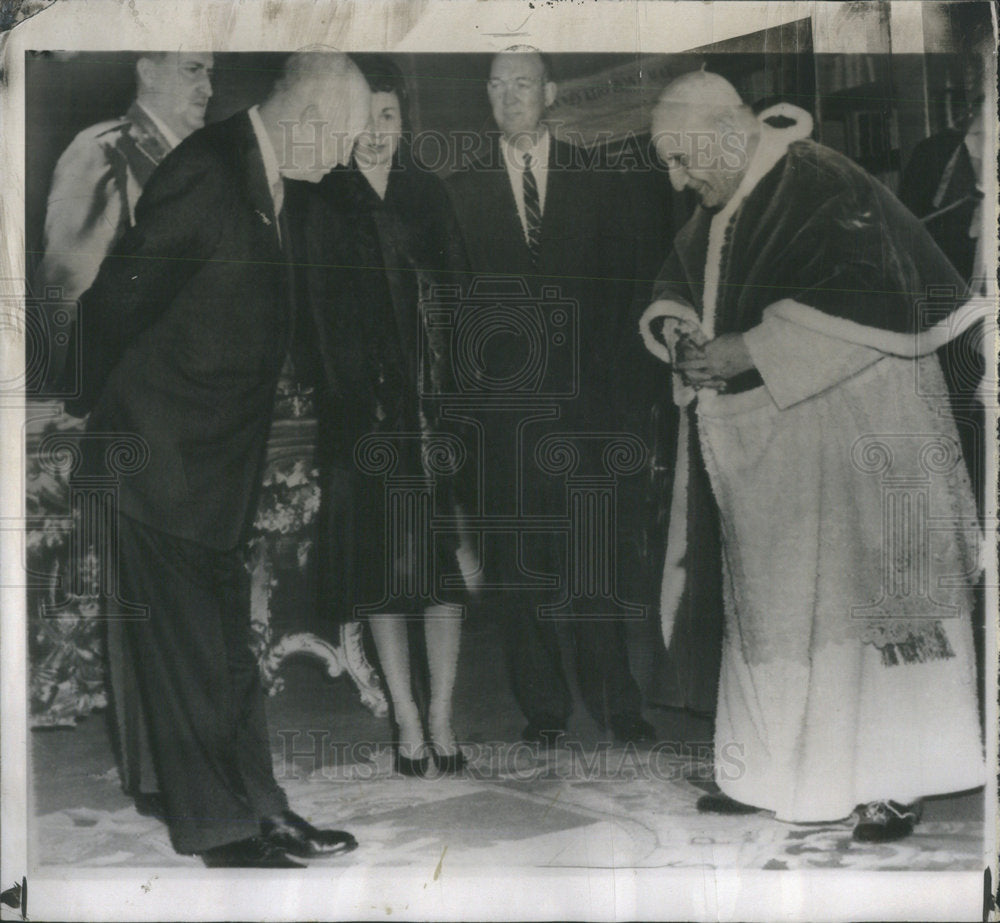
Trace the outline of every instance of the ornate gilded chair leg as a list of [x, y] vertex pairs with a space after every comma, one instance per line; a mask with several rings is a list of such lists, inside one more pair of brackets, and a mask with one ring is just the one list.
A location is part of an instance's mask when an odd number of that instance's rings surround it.
[[388, 713], [388, 703], [378, 674], [365, 655], [363, 644], [363, 623], [356, 621], [352, 621], [342, 625], [340, 632], [342, 658], [346, 669], [358, 689], [363, 704], [377, 717], [385, 717]]

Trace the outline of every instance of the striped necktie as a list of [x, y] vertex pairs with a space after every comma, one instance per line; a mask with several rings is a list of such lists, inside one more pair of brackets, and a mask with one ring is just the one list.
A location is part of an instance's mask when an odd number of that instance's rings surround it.
[[531, 170], [531, 157], [530, 153], [525, 153], [523, 158], [524, 162], [523, 183], [523, 194], [526, 225], [526, 242], [532, 258], [532, 263], [537, 263], [540, 243], [541, 221], [542, 215], [537, 182]]

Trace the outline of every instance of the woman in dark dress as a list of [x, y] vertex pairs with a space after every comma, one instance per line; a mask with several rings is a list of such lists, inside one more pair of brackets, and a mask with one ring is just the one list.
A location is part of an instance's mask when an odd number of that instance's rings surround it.
[[[365, 617], [371, 628], [392, 706], [397, 736], [395, 763], [400, 773], [423, 774], [432, 758], [440, 771], [457, 771], [464, 762], [452, 728], [452, 702], [460, 640], [464, 572], [472, 572], [457, 530], [433, 536], [421, 525], [419, 511], [400, 499], [386, 499], [405, 476], [411, 492], [436, 480], [428, 511], [460, 521], [452, 475], [463, 454], [456, 439], [440, 432], [433, 395], [450, 377], [447, 348], [439, 348], [440, 336], [424, 323], [423, 305], [437, 285], [460, 282], [465, 254], [442, 182], [414, 161], [404, 141], [405, 81], [389, 58], [361, 54], [355, 57], [372, 89], [372, 121], [356, 142], [351, 166], [333, 171], [316, 188], [304, 190], [304, 222], [296, 286], [311, 310], [310, 322], [298, 324], [299, 357], [312, 355], [314, 370], [298, 369], [317, 384], [318, 448], [323, 490], [319, 540], [321, 611], [339, 622]], [[415, 617], [423, 621], [430, 681], [426, 731], [413, 694], [407, 621]], [[459, 590], [442, 588], [445, 574]]]

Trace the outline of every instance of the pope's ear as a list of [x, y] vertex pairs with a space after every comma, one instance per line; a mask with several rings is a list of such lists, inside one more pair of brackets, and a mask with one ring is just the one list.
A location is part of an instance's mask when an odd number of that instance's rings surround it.
[[556, 99], [558, 91], [558, 87], [556, 83], [552, 81], [547, 81], [544, 87], [544, 100], [546, 108], [551, 107], [554, 103]]

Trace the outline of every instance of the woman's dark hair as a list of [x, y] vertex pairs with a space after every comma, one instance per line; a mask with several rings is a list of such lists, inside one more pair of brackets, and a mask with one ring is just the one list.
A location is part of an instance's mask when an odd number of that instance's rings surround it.
[[398, 65], [388, 55], [372, 53], [353, 53], [348, 55], [358, 67], [365, 79], [372, 93], [386, 92], [395, 94], [399, 102], [404, 133], [410, 131], [409, 101], [406, 80]]

